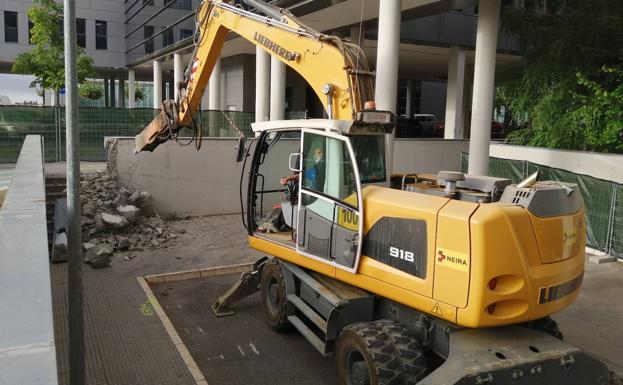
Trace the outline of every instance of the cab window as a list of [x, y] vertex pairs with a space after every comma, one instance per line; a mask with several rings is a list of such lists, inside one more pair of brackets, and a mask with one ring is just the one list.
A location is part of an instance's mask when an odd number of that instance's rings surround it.
[[354, 136], [350, 137], [351, 142], [357, 161], [361, 183], [378, 183], [386, 181], [385, 160], [385, 143], [383, 135], [363, 135], [361, 136]]
[[357, 208], [357, 189], [352, 160], [345, 141], [312, 133], [304, 133], [303, 155], [302, 188], [312, 191], [347, 204], [352, 207]]

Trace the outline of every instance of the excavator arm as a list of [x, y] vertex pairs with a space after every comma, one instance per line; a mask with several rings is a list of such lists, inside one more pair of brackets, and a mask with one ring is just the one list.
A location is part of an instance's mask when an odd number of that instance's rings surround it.
[[281, 19], [266, 17], [240, 8], [221, 0], [203, 0], [197, 9], [198, 36], [191, 63], [185, 74], [184, 82], [179, 85], [180, 98], [178, 103], [168, 100], [163, 102], [161, 113], [136, 137], [136, 151], [150, 151], [176, 134], [181, 128], [193, 126], [193, 115], [198, 111], [203, 93], [229, 32], [233, 32], [264, 50], [296, 71], [305, 79], [321, 100], [329, 117], [333, 119], [356, 120], [358, 112], [363, 110], [364, 103], [373, 99], [373, 73], [369, 70], [366, 58], [360, 47], [336, 37], [320, 33], [304, 25], [287, 11], [263, 3], [262, 7], [272, 7]]

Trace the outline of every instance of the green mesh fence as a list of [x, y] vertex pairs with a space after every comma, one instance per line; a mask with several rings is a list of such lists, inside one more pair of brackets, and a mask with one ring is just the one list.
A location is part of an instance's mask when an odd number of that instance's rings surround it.
[[[490, 157], [489, 173], [493, 176], [507, 178], [516, 183], [538, 170], [542, 180], [553, 180], [574, 183], [578, 184], [584, 200], [586, 208], [587, 234], [587, 243], [590, 247], [607, 252], [612, 255], [623, 256], [623, 186], [616, 183], [541, 165], [526, 161], [514, 160]], [[461, 153], [461, 172], [467, 172], [469, 154]]]
[[[65, 159], [65, 109], [60, 107], [32, 107], [0, 106], [0, 163], [16, 163], [25, 136], [29, 134], [38, 134], [44, 137], [45, 161], [61, 161]], [[156, 116], [158, 110], [148, 109], [101, 108], [79, 108], [80, 159], [87, 161], [103, 161], [107, 158], [104, 146], [104, 136], [135, 136]], [[254, 113], [235, 111], [202, 111], [198, 116], [197, 122], [201, 122], [203, 137], [239, 137], [238, 130], [248, 136], [252, 136], [251, 124], [254, 120]], [[192, 130], [183, 130], [181, 136], [192, 136]]]

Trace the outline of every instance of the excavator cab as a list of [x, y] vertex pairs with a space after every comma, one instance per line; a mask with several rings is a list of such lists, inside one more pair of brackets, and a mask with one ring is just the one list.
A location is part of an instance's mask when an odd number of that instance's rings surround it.
[[309, 120], [257, 123], [252, 126], [258, 136], [249, 174], [247, 204], [247, 219], [249, 235], [273, 242], [279, 247], [286, 247], [299, 254], [338, 269], [342, 269], [353, 273], [357, 271], [361, 250], [363, 208], [362, 187], [367, 184], [386, 184], [388, 179], [385, 160], [385, 133], [390, 129], [376, 124], [368, 125], [349, 121], [327, 120]]

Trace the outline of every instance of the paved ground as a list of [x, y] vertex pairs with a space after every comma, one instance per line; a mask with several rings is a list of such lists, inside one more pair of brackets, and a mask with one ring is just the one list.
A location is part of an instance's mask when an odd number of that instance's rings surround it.
[[[151, 308], [143, 291], [136, 280], [137, 276], [230, 264], [242, 261], [255, 261], [259, 256], [246, 246], [246, 237], [239, 216], [213, 216], [176, 221], [176, 226], [183, 226], [187, 231], [170, 248], [151, 251], [132, 252], [134, 259], [126, 260], [121, 255], [113, 257], [111, 268], [97, 270], [83, 264], [87, 385], [184, 385], [194, 383], [191, 376], [170, 340], [160, 321]], [[58, 346], [59, 382], [63, 385], [68, 383], [67, 354], [67, 264], [56, 264], [51, 267], [55, 325]], [[50, 170], [46, 164], [46, 172], [61, 176], [63, 168], [57, 165]], [[96, 163], [94, 170], [102, 169]]]
[[264, 322], [259, 295], [250, 296], [235, 305], [236, 315], [217, 319], [209, 308], [216, 298], [227, 290], [239, 275], [229, 275], [201, 280], [190, 280], [153, 286], [154, 293], [175, 326], [177, 331], [202, 371], [209, 384], [224, 385], [252, 384], [257, 385], [334, 385], [336, 379], [332, 358], [323, 358], [296, 330], [281, 333], [273, 332]]
[[[192, 384], [192, 379], [159, 321], [151, 309], [136, 279], [137, 276], [254, 261], [260, 256], [246, 246], [246, 235], [238, 215], [195, 218], [177, 221], [176, 226], [184, 226], [188, 231], [181, 236], [177, 244], [166, 249], [133, 253], [137, 257], [128, 261], [119, 256], [114, 257], [112, 268], [95, 270], [84, 264], [87, 360], [87, 385]], [[257, 303], [249, 300], [249, 312], [242, 326], [257, 331], [252, 341], [238, 340], [232, 324], [208, 324], [209, 305], [215, 293], [190, 289], [180, 285], [167, 291], [179, 293], [193, 305], [188, 307], [188, 319], [178, 321], [178, 332], [186, 341], [197, 362], [205, 366], [205, 377], [223, 380], [210, 383], [218, 385], [229, 383], [250, 384], [288, 383], [315, 384], [329, 383], [333, 373], [330, 361], [324, 360], [296, 333], [282, 336], [289, 346], [282, 351], [264, 336], [269, 332], [261, 320], [250, 316], [251, 312], [258, 312]], [[620, 326], [623, 321], [623, 305], [619, 302], [623, 295], [623, 264], [616, 263], [603, 265], [588, 265], [582, 296], [575, 304], [555, 317], [559, 322], [567, 340], [604, 359], [619, 373], [623, 373], [623, 330]], [[59, 363], [61, 367], [61, 384], [66, 384], [66, 348], [61, 337], [68, 330], [64, 316], [67, 308], [66, 295], [66, 264], [52, 267], [53, 298], [56, 309], [55, 322], [59, 339]], [[255, 361], [249, 368], [264, 367], [271, 357], [290, 361], [292, 366], [302, 362], [301, 368], [285, 382], [270, 382], [269, 378], [276, 373], [263, 374], [243, 369], [240, 373], [252, 382], [226, 382], [228, 370], [240, 370]], [[259, 361], [249, 343], [253, 343], [260, 354], [268, 357]], [[221, 354], [231, 360], [223, 363], [213, 358]], [[317, 377], [312, 377], [305, 373], [304, 368], [312, 368]], [[246, 353], [236, 357], [237, 344]], [[220, 331], [209, 337], [209, 328]], [[163, 302], [169, 307], [175, 305], [164, 298]], [[217, 338], [212, 342], [203, 338]], [[229, 346], [220, 346], [224, 340]]]
[[564, 334], [566, 340], [586, 350], [606, 362], [612, 370], [623, 376], [623, 263], [619, 262], [599, 265], [586, 263], [586, 271], [581, 293], [577, 301], [565, 310], [554, 316]]

